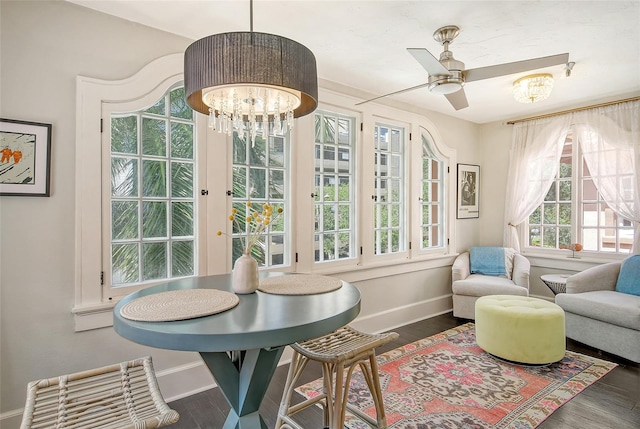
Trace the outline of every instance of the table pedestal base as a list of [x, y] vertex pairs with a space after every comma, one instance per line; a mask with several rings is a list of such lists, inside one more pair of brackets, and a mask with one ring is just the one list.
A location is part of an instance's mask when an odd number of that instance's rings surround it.
[[223, 429], [269, 429], [259, 413], [259, 409], [285, 346], [275, 348], [269, 349], [252, 349], [230, 355], [225, 352], [199, 352], [202, 358], [220, 388], [231, 408]]

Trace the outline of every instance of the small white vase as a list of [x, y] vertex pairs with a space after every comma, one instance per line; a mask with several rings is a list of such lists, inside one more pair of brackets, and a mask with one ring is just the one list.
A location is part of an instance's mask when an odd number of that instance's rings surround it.
[[253, 293], [257, 290], [259, 285], [258, 268], [257, 262], [254, 258], [247, 254], [244, 254], [235, 261], [233, 271], [233, 289], [236, 294], [249, 294]]

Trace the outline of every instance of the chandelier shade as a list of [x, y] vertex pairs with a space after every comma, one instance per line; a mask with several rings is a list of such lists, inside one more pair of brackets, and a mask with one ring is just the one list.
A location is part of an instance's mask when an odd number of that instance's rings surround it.
[[513, 83], [513, 93], [515, 100], [521, 103], [532, 103], [543, 100], [549, 97], [553, 87], [553, 76], [547, 73], [524, 76]]
[[313, 112], [317, 108], [318, 93], [316, 58], [309, 49], [297, 42], [280, 36], [252, 31], [223, 33], [209, 36], [196, 41], [186, 49], [184, 57], [184, 80], [187, 103], [196, 111], [210, 116], [210, 126], [219, 130], [224, 127], [227, 132], [232, 125], [235, 130], [243, 127], [243, 123], [250, 123], [253, 138], [257, 122], [283, 122], [292, 128], [294, 119]]

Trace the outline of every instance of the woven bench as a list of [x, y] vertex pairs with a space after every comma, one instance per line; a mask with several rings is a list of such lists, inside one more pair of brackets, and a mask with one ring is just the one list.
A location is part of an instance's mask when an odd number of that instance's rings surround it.
[[178, 421], [179, 415], [166, 404], [159, 389], [150, 357], [145, 357], [134, 360], [91, 370], [53, 378], [33, 381], [28, 384], [26, 404], [20, 429], [54, 428], [59, 429], [147, 429], [163, 427]]
[[[292, 419], [292, 415], [314, 404], [322, 405], [324, 413], [324, 426], [333, 429], [343, 429], [346, 409], [376, 428], [386, 429], [387, 426], [374, 349], [397, 338], [398, 334], [394, 332], [381, 334], [368, 334], [360, 332], [347, 325], [325, 336], [291, 345], [294, 351], [287, 378], [275, 428], [280, 429], [304, 429]], [[324, 393], [291, 406], [291, 400], [298, 380], [310, 360], [318, 361], [322, 364]], [[372, 396], [376, 411], [376, 421], [372, 418], [347, 402], [352, 371], [359, 365]]]

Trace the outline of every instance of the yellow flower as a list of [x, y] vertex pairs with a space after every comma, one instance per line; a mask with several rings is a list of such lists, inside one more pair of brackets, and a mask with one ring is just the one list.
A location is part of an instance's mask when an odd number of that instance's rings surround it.
[[279, 207], [275, 216], [273, 215], [274, 207], [266, 203], [259, 205], [254, 210], [252, 201], [247, 201], [244, 216], [247, 224], [241, 225], [236, 216], [239, 212], [237, 208], [232, 208], [228, 219], [233, 222], [233, 227], [234, 233], [228, 234], [218, 230], [215, 235], [226, 235], [235, 240], [238, 239], [242, 244], [244, 253], [250, 253], [252, 248], [260, 242], [261, 237], [268, 233], [269, 226], [279, 219], [284, 211], [283, 207]]

